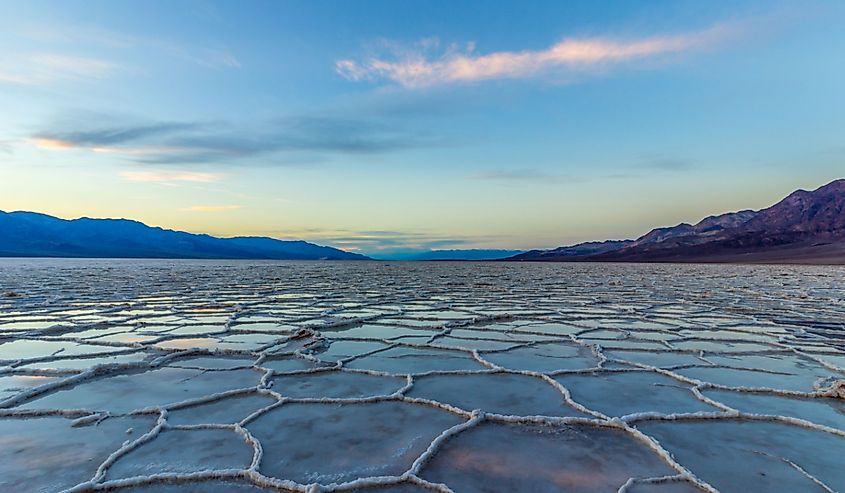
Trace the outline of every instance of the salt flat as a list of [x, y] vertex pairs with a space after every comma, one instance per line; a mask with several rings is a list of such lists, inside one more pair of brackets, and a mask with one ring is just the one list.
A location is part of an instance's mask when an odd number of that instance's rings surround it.
[[0, 260], [0, 491], [245, 492], [281, 491], [452, 492], [540, 492], [845, 491], [845, 268], [773, 266], [481, 263], [286, 262], [127, 260], [30, 260]]

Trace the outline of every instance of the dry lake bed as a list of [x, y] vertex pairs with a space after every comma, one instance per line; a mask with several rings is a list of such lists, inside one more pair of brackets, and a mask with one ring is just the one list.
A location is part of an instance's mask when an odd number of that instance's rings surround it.
[[845, 269], [835, 267], [581, 264], [177, 261], [155, 260], [6, 260], [0, 263], [0, 490], [20, 493], [73, 491], [258, 493], [272, 491], [453, 492], [845, 492]]

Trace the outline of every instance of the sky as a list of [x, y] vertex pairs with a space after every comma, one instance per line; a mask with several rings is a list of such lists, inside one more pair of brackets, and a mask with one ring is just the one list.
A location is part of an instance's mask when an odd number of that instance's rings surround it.
[[498, 248], [515, 249], [547, 248], [590, 240], [637, 237], [654, 227], [697, 221], [710, 214], [770, 205], [797, 188], [813, 189], [845, 174], [845, 2], [837, 1], [463, 1], [144, 1], [0, 1], [0, 211], [31, 210], [63, 217], [125, 217], [168, 228], [225, 236], [254, 235], [306, 240], [378, 256], [428, 249]]

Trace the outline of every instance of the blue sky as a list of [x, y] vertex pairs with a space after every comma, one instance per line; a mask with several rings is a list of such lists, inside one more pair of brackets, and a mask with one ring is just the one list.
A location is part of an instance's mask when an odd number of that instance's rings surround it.
[[256, 2], [0, 1], [0, 210], [37, 210], [63, 217], [129, 217], [159, 226], [222, 235], [259, 235], [304, 239], [378, 255], [425, 248], [538, 248], [595, 239], [634, 237], [656, 226], [696, 221], [712, 213], [767, 206], [796, 188], [813, 188], [845, 174], [845, 96], [845, 2], [768, 2], [597, 2], [456, 2], [452, 1]]

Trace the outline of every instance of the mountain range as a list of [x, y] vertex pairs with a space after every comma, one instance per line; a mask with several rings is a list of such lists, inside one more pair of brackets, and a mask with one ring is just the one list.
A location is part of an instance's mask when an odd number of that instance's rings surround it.
[[220, 238], [202, 234], [195, 234], [148, 226], [140, 222], [126, 219], [98, 219], [84, 218], [68, 220], [33, 212], [0, 212], [0, 257], [151, 258], [220, 259], [327, 260], [369, 260], [368, 257], [330, 247], [317, 245], [303, 241], [285, 241], [264, 237], [244, 237]]
[[[636, 239], [596, 241], [544, 250], [533, 250], [521, 253], [507, 250], [437, 250], [407, 253], [394, 259], [413, 260], [485, 260], [498, 257], [508, 261], [676, 262], [786, 263], [845, 264], [845, 179], [839, 179], [812, 191], [798, 190], [772, 206], [758, 211], [746, 210], [707, 217], [695, 224], [682, 223], [675, 226], [656, 228]], [[133, 220], [84, 218], [68, 220], [33, 212], [0, 212], [0, 257], [64, 257], [310, 260], [370, 260], [367, 256], [302, 241], [286, 241], [265, 237], [242, 237], [222, 238], [152, 227]]]
[[695, 224], [682, 223], [671, 227], [657, 228], [634, 240], [614, 240], [584, 243], [547, 250], [533, 250], [505, 259], [517, 261], [583, 261], [606, 262], [705, 262], [794, 263], [845, 264], [845, 179], [839, 179], [812, 191], [798, 190], [772, 206], [758, 211], [746, 210], [708, 217]]

